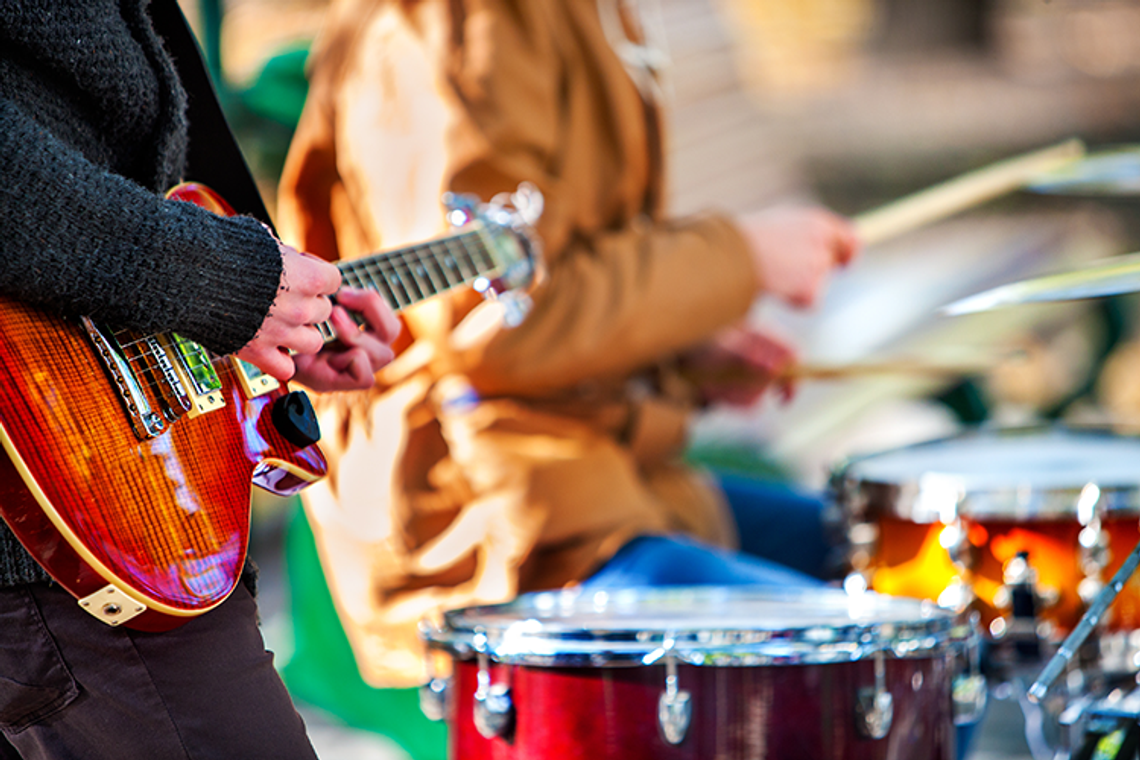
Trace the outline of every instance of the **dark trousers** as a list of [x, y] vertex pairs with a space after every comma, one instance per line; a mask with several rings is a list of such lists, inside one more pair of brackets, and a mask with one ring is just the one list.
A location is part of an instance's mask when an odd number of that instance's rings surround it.
[[74, 598], [56, 586], [34, 584], [0, 590], [0, 760], [144, 760], [250, 758], [316, 760], [302, 721], [275, 670], [257, 626], [255, 601], [243, 585], [221, 606], [167, 633], [151, 634], [107, 626], [80, 609]]

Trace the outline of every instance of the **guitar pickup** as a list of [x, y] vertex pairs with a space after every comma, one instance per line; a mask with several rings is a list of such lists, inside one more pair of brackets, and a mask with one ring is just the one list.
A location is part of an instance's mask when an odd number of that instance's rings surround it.
[[177, 365], [187, 382], [191, 404], [189, 415], [192, 418], [224, 407], [226, 402], [222, 387], [222, 382], [214, 366], [214, 361], [209, 353], [204, 347], [173, 332], [170, 336], [171, 347], [177, 359]]
[[275, 378], [263, 372], [256, 366], [232, 356], [234, 371], [247, 398], [255, 398], [271, 392], [280, 387], [280, 382]]

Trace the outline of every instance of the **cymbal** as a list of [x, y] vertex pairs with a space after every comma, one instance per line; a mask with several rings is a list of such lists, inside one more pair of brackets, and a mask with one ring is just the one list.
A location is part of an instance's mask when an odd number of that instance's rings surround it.
[[1026, 190], [1042, 194], [1094, 196], [1123, 196], [1140, 195], [1140, 145], [1127, 145], [1090, 153], [1078, 160], [1066, 163], [1047, 170], [1025, 185]]
[[990, 310], [1013, 305], [1067, 301], [1140, 292], [1140, 252], [1096, 261], [1078, 269], [1007, 284], [961, 299], [941, 308], [941, 314], [953, 316]]

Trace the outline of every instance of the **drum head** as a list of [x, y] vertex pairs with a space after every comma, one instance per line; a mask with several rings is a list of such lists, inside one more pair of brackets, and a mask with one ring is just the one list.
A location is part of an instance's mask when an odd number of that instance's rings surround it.
[[510, 604], [463, 609], [446, 614], [443, 628], [424, 631], [429, 643], [465, 658], [484, 651], [494, 661], [544, 666], [599, 666], [651, 664], [668, 655], [693, 665], [744, 666], [852, 661], [882, 651], [893, 657], [931, 656], [960, 648], [971, 630], [954, 614], [925, 601], [882, 596], [872, 592], [850, 595], [838, 589], [770, 590], [747, 587], [676, 587], [651, 589], [589, 590], [577, 589], [524, 595]]
[[956, 516], [1014, 520], [1045, 519], [1140, 515], [1140, 439], [1120, 437], [1106, 432], [1035, 428], [1027, 429], [977, 432], [888, 451], [852, 460], [837, 471], [841, 498], [847, 503], [921, 523], [952, 521]]

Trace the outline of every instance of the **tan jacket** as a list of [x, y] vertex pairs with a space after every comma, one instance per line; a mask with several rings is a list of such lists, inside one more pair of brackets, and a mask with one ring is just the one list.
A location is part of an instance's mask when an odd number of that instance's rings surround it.
[[304, 497], [334, 595], [364, 676], [377, 685], [410, 685], [424, 678], [415, 622], [442, 609], [507, 600], [519, 592], [565, 585], [584, 578], [636, 535], [681, 531], [727, 546], [736, 539], [719, 494], [702, 475], [678, 463], [693, 394], [668, 368], [670, 358], [744, 316], [758, 287], [743, 238], [724, 217], [669, 219], [662, 215], [663, 167], [658, 115], [623, 64], [610, 43], [615, 31], [638, 36], [629, 23], [604, 27], [595, 0], [339, 0], [314, 55], [311, 90], [282, 181], [278, 215], [287, 241], [330, 258], [349, 258], [430, 238], [446, 230], [439, 197], [446, 191], [473, 193], [485, 199], [530, 180], [544, 193], [545, 211], [536, 228], [544, 244], [545, 274], [532, 291], [534, 309], [519, 328], [470, 330], [488, 310], [469, 292], [438, 298], [403, 312], [414, 344], [380, 374], [382, 388], [369, 394], [344, 394], [322, 404], [323, 441], [333, 472]]

